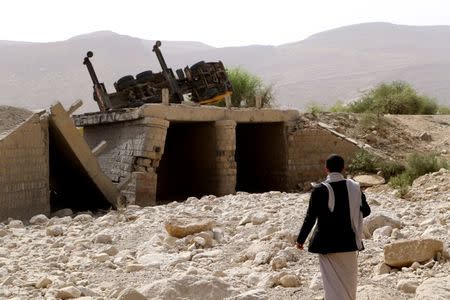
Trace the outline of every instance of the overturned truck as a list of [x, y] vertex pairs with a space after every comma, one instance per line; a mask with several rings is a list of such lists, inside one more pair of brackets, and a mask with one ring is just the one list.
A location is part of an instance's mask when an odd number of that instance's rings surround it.
[[98, 104], [100, 111], [130, 107], [137, 107], [147, 103], [162, 103], [162, 89], [168, 89], [169, 103], [180, 103], [184, 100], [189, 100], [201, 104], [210, 104], [219, 102], [232, 93], [232, 87], [224, 66], [221, 61], [215, 62], [207, 62], [201, 61], [189, 67], [187, 65], [184, 69], [177, 69], [175, 75], [171, 68], [168, 68], [160, 49], [161, 42], [157, 41], [153, 47], [153, 51], [156, 55], [162, 70], [163, 71], [155, 73], [150, 70], [139, 73], [135, 76], [129, 75], [122, 77], [114, 83], [116, 92], [108, 93], [105, 87], [104, 83], [100, 83], [90, 60], [94, 52], [88, 51], [83, 63], [87, 68], [93, 83], [94, 93], [94, 99]]

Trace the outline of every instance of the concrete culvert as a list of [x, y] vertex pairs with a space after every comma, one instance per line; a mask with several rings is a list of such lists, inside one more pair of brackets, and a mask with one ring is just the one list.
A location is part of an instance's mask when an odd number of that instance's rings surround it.
[[63, 138], [57, 130], [50, 128], [49, 133], [49, 155], [50, 177], [50, 207], [52, 212], [65, 208], [70, 208], [74, 211], [84, 211], [86, 210], [95, 211], [99, 209], [109, 209], [111, 205], [95, 184], [77, 159], [72, 150], [65, 142]]
[[94, 212], [100, 209], [104, 210], [115, 206], [119, 195], [117, 190], [110, 180], [101, 170], [96, 158], [73, 123], [68, 114], [64, 109], [60, 103], [54, 105], [50, 108], [49, 125], [48, 129], [49, 139], [50, 206], [51, 213], [63, 208], [69, 208], [73, 211], [82, 211], [89, 210]]
[[239, 123], [236, 127], [236, 147], [235, 158], [237, 165], [237, 179], [236, 190], [256, 193], [274, 190], [286, 190], [286, 184], [287, 148], [283, 122], [275, 123]]
[[175, 200], [183, 200], [190, 196], [195, 196], [199, 197], [210, 194], [216, 194], [216, 136], [214, 122], [183, 122], [181, 123], [171, 122], [167, 132], [165, 143], [165, 149], [157, 170], [158, 179], [157, 182], [157, 204]]

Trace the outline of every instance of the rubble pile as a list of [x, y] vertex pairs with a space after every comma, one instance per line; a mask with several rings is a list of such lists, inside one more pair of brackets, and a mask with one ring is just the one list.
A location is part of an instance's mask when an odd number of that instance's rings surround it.
[[8, 132], [23, 122], [32, 115], [32, 112], [28, 111], [29, 110], [8, 106], [0, 105], [0, 137]]
[[[261, 194], [239, 193], [222, 197], [206, 196], [199, 199], [192, 197], [181, 203], [175, 202], [160, 206], [143, 208], [132, 205], [126, 209], [114, 210], [100, 216], [87, 212], [76, 214], [66, 210], [51, 218], [41, 215], [33, 217], [27, 225], [15, 219], [0, 225], [0, 299], [9, 299], [123, 299], [320, 299], [323, 295], [316, 256], [295, 248], [294, 243], [306, 211], [309, 194], [269, 192]], [[450, 260], [448, 249], [450, 242], [450, 203], [448, 199], [450, 189], [438, 189], [439, 193], [425, 188], [434, 180], [441, 186], [450, 179], [446, 170], [416, 179], [414, 190], [420, 190], [421, 197], [414, 201], [397, 198], [394, 193], [365, 191], [373, 213], [365, 222], [365, 250], [359, 254], [359, 271], [358, 299], [450, 299]]]

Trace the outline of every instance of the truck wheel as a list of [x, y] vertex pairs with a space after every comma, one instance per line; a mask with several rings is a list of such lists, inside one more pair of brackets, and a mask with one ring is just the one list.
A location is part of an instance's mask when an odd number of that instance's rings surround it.
[[137, 83], [144, 83], [148, 81], [150, 81], [153, 76], [153, 72], [150, 70], [139, 73], [139, 74], [136, 75], [136, 79]]
[[121, 78], [117, 81], [117, 87], [118, 91], [121, 91], [130, 87], [136, 84], [136, 82], [133, 76], [132, 75], [128, 75]]
[[198, 62], [191, 66], [191, 69], [194, 69], [199, 67], [205, 64], [205, 61], [202, 61]]

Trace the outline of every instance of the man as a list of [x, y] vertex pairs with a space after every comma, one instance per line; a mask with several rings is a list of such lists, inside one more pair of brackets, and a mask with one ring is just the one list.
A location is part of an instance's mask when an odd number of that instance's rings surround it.
[[370, 214], [370, 208], [367, 203], [365, 195], [361, 192], [359, 184], [352, 180], [348, 180], [343, 177], [344, 161], [341, 156], [334, 154], [327, 158], [326, 163], [327, 179], [312, 190], [307, 213], [297, 239], [297, 248], [302, 249], [305, 241], [317, 220], [317, 223], [309, 244], [308, 251], [319, 254], [319, 260], [326, 300], [356, 300], [357, 274], [357, 251], [363, 250], [362, 239], [362, 219]]

